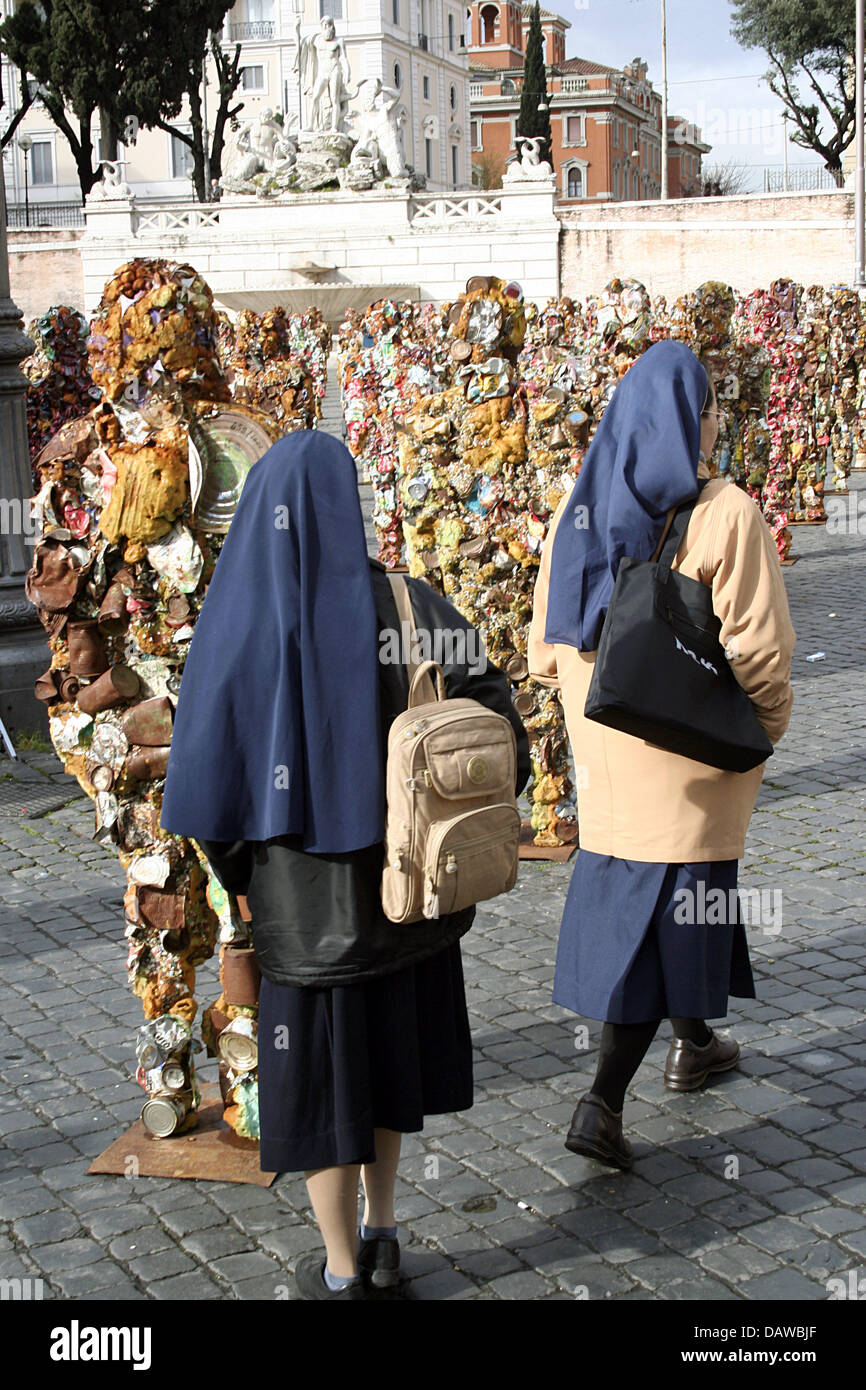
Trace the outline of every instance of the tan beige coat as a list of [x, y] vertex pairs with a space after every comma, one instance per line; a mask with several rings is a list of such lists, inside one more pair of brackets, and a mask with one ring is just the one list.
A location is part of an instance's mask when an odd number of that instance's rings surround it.
[[[583, 710], [596, 656], [563, 644], [546, 645], [544, 637], [553, 536], [569, 501], [566, 497], [556, 513], [544, 548], [535, 594], [528, 653], [531, 674], [543, 685], [560, 688], [577, 773], [580, 846], [594, 853], [648, 862], [703, 862], [739, 858], [766, 763], [746, 773], [727, 772], [651, 746], [640, 739], [585, 719]], [[790, 663], [795, 639], [775, 543], [757, 505], [739, 487], [716, 478], [706, 485], [692, 514], [673, 567], [711, 587], [714, 609], [721, 622], [721, 637], [738, 680], [752, 700], [758, 718], [774, 745], [788, 727], [793, 697], [790, 682]], [[708, 475], [703, 464], [698, 477]]]

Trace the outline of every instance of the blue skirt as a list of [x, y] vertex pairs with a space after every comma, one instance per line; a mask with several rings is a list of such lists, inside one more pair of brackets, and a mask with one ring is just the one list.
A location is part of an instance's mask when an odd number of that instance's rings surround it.
[[756, 998], [746, 937], [737, 896], [738, 860], [680, 864], [646, 863], [579, 851], [560, 927], [553, 997], [554, 1002], [582, 1016], [614, 1023], [635, 1023], [670, 1017], [722, 1019], [728, 1012], [728, 997]]
[[[376, 1158], [374, 1130], [379, 1127], [406, 1133], [423, 1130], [425, 1116], [464, 1110], [473, 1104], [472, 1050], [459, 942], [418, 963], [364, 983], [326, 988], [279, 985], [262, 976], [259, 1004], [259, 1054], [260, 1166], [264, 1171], [293, 1172], [346, 1164], [373, 1163]], [[287, 1041], [287, 1046], [267, 1045], [275, 1038]]]

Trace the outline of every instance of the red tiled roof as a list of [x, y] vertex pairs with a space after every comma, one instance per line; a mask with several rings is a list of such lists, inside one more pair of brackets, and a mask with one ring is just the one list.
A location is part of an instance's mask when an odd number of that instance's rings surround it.
[[554, 71], [558, 73], [572, 73], [580, 75], [589, 75], [601, 73], [621, 73], [622, 70], [604, 64], [581, 58], [571, 58], [554, 65]]

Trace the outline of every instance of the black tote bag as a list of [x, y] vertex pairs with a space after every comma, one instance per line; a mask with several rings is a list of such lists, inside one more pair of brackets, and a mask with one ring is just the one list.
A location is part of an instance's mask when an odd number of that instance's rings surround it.
[[745, 772], [764, 762], [774, 750], [756, 716], [750, 700], [734, 676], [719, 639], [721, 624], [713, 610], [710, 587], [670, 569], [694, 506], [693, 501], [677, 511], [658, 560], [645, 562], [622, 557], [603, 628], [584, 711], [585, 717], [670, 751], [724, 770]]

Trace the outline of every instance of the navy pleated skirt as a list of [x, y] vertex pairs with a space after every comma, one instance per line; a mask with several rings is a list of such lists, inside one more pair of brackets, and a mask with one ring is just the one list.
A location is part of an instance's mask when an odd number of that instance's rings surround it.
[[584, 1017], [615, 1023], [635, 1023], [673, 1017], [722, 1019], [728, 1011], [728, 997], [756, 998], [746, 937], [737, 896], [738, 860], [676, 864], [655, 864], [603, 856], [580, 850], [571, 880], [560, 930], [553, 995], [554, 1002]]
[[259, 1005], [259, 1053], [260, 1165], [264, 1171], [288, 1172], [375, 1161], [374, 1129], [380, 1127], [404, 1133], [421, 1131], [425, 1116], [468, 1109], [473, 1103], [472, 1051], [459, 942], [413, 966], [362, 984], [323, 988], [277, 985], [262, 977]]

